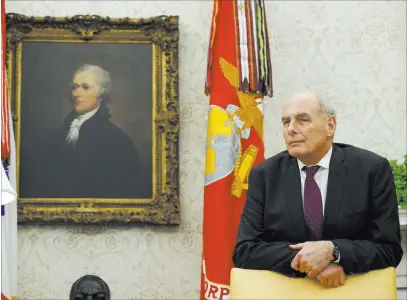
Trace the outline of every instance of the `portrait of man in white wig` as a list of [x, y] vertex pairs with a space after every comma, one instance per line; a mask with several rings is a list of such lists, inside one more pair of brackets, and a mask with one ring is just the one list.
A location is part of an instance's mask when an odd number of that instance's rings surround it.
[[77, 69], [72, 78], [72, 110], [65, 119], [63, 126], [54, 132], [48, 142], [46, 170], [47, 178], [43, 182], [47, 183], [46, 195], [43, 196], [62, 198], [85, 198], [89, 197], [96, 198], [142, 198], [152, 192], [145, 190], [143, 171], [140, 162], [139, 154], [130, 137], [117, 126], [111, 122], [107, 104], [110, 102], [111, 78], [108, 71], [99, 66], [86, 64]]

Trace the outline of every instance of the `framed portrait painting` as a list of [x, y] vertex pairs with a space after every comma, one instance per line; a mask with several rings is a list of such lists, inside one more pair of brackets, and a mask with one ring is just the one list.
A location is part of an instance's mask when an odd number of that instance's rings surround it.
[[178, 165], [179, 108], [178, 93], [178, 17], [162, 16], [145, 19], [114, 19], [88, 15], [63, 18], [43, 17], [30, 17], [9, 13], [6, 17], [7, 25], [7, 60], [8, 80], [16, 140], [18, 211], [19, 223], [131, 223], [180, 224]]

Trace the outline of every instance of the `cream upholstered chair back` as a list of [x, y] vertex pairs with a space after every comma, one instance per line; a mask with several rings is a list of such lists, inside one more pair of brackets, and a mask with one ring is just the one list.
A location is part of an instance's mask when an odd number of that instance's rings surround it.
[[397, 300], [396, 273], [393, 267], [380, 270], [376, 270], [363, 274], [353, 275], [348, 277], [344, 285], [336, 288], [324, 288], [318, 281], [307, 278], [292, 278], [270, 271], [248, 270], [235, 268], [231, 270], [231, 281], [230, 285], [231, 291], [230, 300], [241, 299], [266, 299], [270, 300], [275, 299], [294, 299], [298, 300], [305, 299], [339, 299], [343, 300], [347, 299], [352, 300], [362, 299], [364, 300], [371, 299], [384, 300], [386, 299]]

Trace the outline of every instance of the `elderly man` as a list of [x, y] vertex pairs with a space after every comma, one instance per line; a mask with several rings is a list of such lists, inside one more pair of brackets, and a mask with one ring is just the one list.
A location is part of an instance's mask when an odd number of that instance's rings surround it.
[[308, 277], [317, 279], [324, 287], [335, 287], [344, 283], [347, 274], [366, 272], [391, 266], [396, 267], [402, 258], [403, 252], [400, 243], [400, 229], [397, 203], [392, 173], [388, 160], [372, 152], [349, 145], [334, 143], [333, 139], [336, 128], [336, 117], [334, 111], [312, 92], [303, 92], [294, 95], [285, 106], [282, 119], [283, 133], [287, 149], [252, 169], [249, 179], [249, 187], [233, 255], [234, 265], [239, 268], [270, 270], [294, 277]]
[[47, 170], [41, 173], [47, 175], [43, 178], [44, 184], [38, 184], [37, 192], [39, 197], [74, 198], [144, 198], [151, 197], [152, 191], [148, 189], [147, 179], [142, 169], [138, 153], [130, 138], [119, 128], [109, 120], [110, 116], [107, 106], [110, 94], [111, 82], [109, 73], [101, 67], [94, 65], [84, 65], [74, 73], [72, 85], [72, 100], [73, 108], [71, 112], [66, 118], [63, 126], [52, 134], [51, 138], [45, 143], [47, 149], [43, 152], [46, 154], [44, 166]]

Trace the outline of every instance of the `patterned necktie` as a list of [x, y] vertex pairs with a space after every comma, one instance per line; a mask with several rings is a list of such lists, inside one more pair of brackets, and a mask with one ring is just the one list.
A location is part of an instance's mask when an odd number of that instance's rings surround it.
[[307, 223], [310, 236], [310, 239], [316, 241], [321, 240], [322, 236], [323, 224], [323, 215], [322, 198], [320, 190], [314, 178], [315, 173], [319, 170], [319, 166], [314, 166], [310, 167], [305, 167], [302, 169], [306, 171], [306, 176], [304, 188], [304, 211], [306, 223]]

